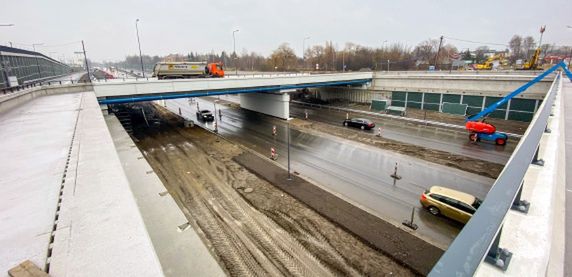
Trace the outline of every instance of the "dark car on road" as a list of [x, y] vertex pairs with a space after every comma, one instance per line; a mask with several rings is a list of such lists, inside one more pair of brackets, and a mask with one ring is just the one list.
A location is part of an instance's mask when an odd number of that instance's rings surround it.
[[361, 118], [351, 118], [353, 119], [348, 119], [344, 120], [343, 125], [346, 126], [360, 128], [363, 130], [367, 130], [371, 129], [375, 127], [375, 123], [374, 123], [369, 120]]
[[212, 113], [208, 110], [199, 110], [201, 111], [197, 111], [196, 114], [197, 120], [205, 122], [209, 121], [213, 121], [214, 119], [214, 117]]

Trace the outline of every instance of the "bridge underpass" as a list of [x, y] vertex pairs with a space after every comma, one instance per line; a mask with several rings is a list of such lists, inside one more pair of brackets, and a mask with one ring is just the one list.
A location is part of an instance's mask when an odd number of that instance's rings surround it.
[[221, 78], [165, 80], [118, 81], [110, 82], [97, 82], [92, 85], [100, 104], [104, 105], [111, 104], [131, 103], [149, 101], [232, 94], [241, 94], [241, 103], [245, 108], [284, 119], [289, 118], [289, 92], [300, 89], [341, 86], [366, 86], [372, 82], [372, 72], [359, 72], [355, 73], [298, 75], [240, 78]]
[[[84, 139], [88, 137], [89, 136], [84, 135], [83, 137]], [[82, 182], [86, 182], [86, 179], [83, 179]], [[519, 253], [518, 251], [514, 251], [514, 253]], [[81, 254], [77, 253], [75, 254], [79, 255]], [[78, 230], [74, 230], [77, 232], [78, 232]], [[543, 152], [543, 154], [545, 153], [547, 152]], [[497, 269], [493, 269], [491, 270], [495, 270]], [[498, 271], [494, 271], [492, 272], [496, 272]], [[91, 113], [93, 111], [90, 111], [90, 112]], [[547, 158], [544, 159], [548, 160]], [[514, 249], [513, 247], [511, 250]], [[94, 100], [94, 98], [91, 99]], [[49, 112], [49, 110], [46, 111]], [[536, 203], [537, 202], [532, 202], [535, 203]], [[5, 146], [8, 147], [10, 146]], [[30, 109], [32, 109], [31, 107]], [[92, 110], [94, 109], [90, 109]], [[557, 130], [556, 128], [555, 130]], [[537, 204], [533, 204], [535, 205]], [[80, 230], [79, 232], [81, 232]], [[519, 255], [521, 255], [520, 253]], [[75, 106], [74, 107], [75, 109]]]

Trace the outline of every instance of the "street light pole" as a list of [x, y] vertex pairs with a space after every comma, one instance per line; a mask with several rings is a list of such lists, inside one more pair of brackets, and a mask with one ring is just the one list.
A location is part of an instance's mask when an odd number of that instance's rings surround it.
[[310, 39], [309, 35], [308, 37], [304, 37], [303, 42], [302, 53], [303, 63], [303, 67], [305, 67], [305, 41], [308, 39]]
[[233, 51], [234, 59], [235, 71], [235, 75], [236, 75], [238, 76], [237, 70], [238, 72], [237, 65], [237, 58], [235, 46], [236, 46], [235, 39], [235, 33], [240, 31], [238, 30], [238, 28], [237, 30], [234, 30], [232, 34], [233, 34]]
[[[571, 46], [570, 55], [569, 60], [568, 67], [569, 71], [571, 69], [572, 59], [572, 44]], [[569, 25], [565, 26], [569, 29], [572, 29], [572, 26]]]
[[[8, 78], [6, 68], [6, 64], [4, 64], [4, 59], [0, 51], [0, 73], [2, 76], [2, 80], [5, 85], [5, 87], [8, 87]], [[0, 24], [0, 27], [9, 27], [14, 26], [14, 24]], [[10, 47], [12, 47], [12, 43], [10, 41]]]
[[345, 72], [345, 50], [346, 49], [342, 50], [342, 72]]
[[[42, 77], [41, 72], [40, 66], [39, 64], [38, 55], [35, 55], [35, 58], [38, 71], [38, 75], [39, 75], [38, 79], [40, 79]], [[35, 43], [37, 44], [33, 44], [32, 43], [33, 51], [36, 52], [36, 48], [35, 47], [36, 45], [39, 46], [44, 44], [42, 43]]]
[[84, 41], [82, 39], [82, 46], [83, 52], [85, 63], [86, 68], [89, 81], [91, 84], [91, 78], [88, 62], [85, 49]]
[[138, 46], [139, 47], [140, 61], [142, 73], [143, 78], [145, 78], [144, 65], [143, 66], [142, 54], [139, 35], [138, 29], [138, 25], [139, 19], [136, 19], [136, 30]]

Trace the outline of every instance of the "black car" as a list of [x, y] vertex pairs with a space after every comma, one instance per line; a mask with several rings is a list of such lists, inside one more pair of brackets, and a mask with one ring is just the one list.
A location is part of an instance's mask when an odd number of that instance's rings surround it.
[[206, 122], [209, 121], [214, 121], [214, 117], [212, 113], [208, 110], [199, 110], [201, 111], [197, 111], [196, 114], [197, 120]]
[[344, 120], [343, 125], [346, 126], [361, 128], [363, 130], [367, 130], [371, 129], [375, 127], [375, 123], [374, 123], [369, 120], [361, 118], [351, 118], [353, 119], [348, 119]]

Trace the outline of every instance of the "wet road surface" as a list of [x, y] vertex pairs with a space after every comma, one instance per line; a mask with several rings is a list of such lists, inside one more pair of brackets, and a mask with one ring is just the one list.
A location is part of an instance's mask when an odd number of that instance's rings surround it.
[[[368, 211], [397, 225], [410, 217], [411, 209], [415, 209], [415, 223], [420, 226], [416, 234], [444, 249], [454, 238], [463, 226], [447, 219], [433, 216], [420, 208], [419, 197], [423, 190], [433, 185], [441, 185], [464, 191], [483, 198], [495, 180], [428, 162], [363, 144], [328, 136], [319, 136], [297, 131], [291, 127], [291, 165], [292, 169], [330, 191], [341, 196], [352, 203]], [[277, 161], [282, 165], [287, 166], [287, 121], [241, 109], [228, 108], [222, 105], [216, 105], [219, 133], [226, 138], [244, 145], [266, 156], [270, 156], [270, 148], [274, 147], [278, 155]], [[196, 122], [196, 102], [203, 109], [214, 111], [214, 103], [199, 99], [191, 103], [186, 99], [166, 101], [167, 108], [175, 113], [181, 112], [183, 116]], [[394, 179], [389, 176], [394, 172], [395, 163], [398, 163], [398, 174], [403, 178], [394, 184]], [[198, 122], [198, 124], [212, 130], [214, 124]], [[272, 126], [277, 127], [277, 136], [272, 135]], [[222, 118], [219, 120], [218, 109], [222, 109]]]
[[[504, 165], [509, 159], [517, 144], [518, 143], [510, 139], [506, 146], [500, 146], [487, 142], [471, 143], [468, 139], [468, 133], [454, 130], [439, 128], [432, 126], [427, 127], [401, 121], [359, 114], [351, 114], [350, 117], [369, 119], [376, 124], [375, 129], [363, 131], [356, 129], [356, 132], [363, 132], [371, 134], [373, 136], [377, 134], [379, 126], [381, 127], [383, 137], [389, 139], [405, 143], [422, 146], [428, 148], [442, 151]], [[300, 118], [304, 118], [304, 112], [307, 111], [309, 116], [309, 120], [341, 126], [346, 116], [345, 112], [307, 107], [295, 104], [290, 104], [290, 113], [292, 117]]]

